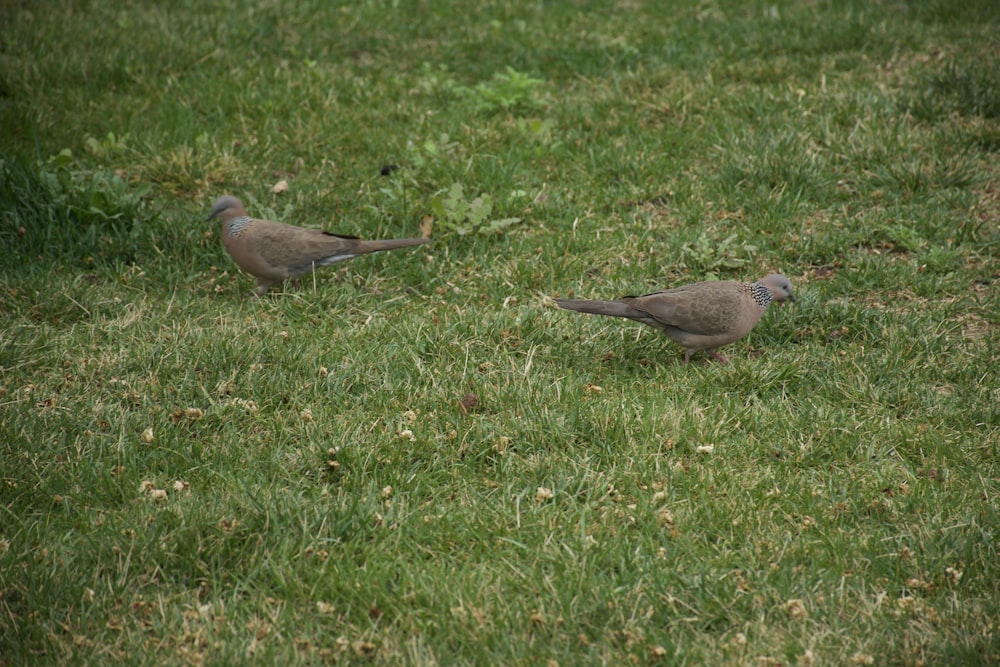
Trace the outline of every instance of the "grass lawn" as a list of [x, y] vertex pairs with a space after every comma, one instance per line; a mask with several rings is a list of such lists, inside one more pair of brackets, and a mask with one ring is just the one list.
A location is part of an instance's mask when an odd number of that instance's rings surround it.
[[[996, 665], [1000, 659], [1000, 8], [996, 0], [733, 0], [409, 3], [380, 1], [126, 2], [43, 0], [0, 5], [0, 666], [129, 664], [700, 665]], [[753, 280], [774, 271], [792, 278], [798, 302], [770, 309], [750, 336], [724, 349], [728, 366], [698, 356], [685, 367], [678, 346], [639, 323], [559, 311], [549, 297], [612, 298], [705, 279]], [[431, 235], [433, 244], [358, 258], [256, 300], [253, 283], [222, 250], [217, 221], [204, 222], [215, 197], [235, 193], [254, 215], [373, 239]]]

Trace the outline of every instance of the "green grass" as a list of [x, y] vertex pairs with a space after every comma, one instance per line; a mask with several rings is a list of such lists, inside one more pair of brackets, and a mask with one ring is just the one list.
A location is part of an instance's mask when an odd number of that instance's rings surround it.
[[[1000, 199], [997, 194], [1000, 135], [1000, 8], [992, 0], [898, 2], [450, 3], [446, 6], [383, 2], [107, 3], [51, 1], [0, 5], [0, 588], [0, 664], [353, 664], [988, 665], [1000, 661], [1000, 467]], [[707, 278], [754, 279], [776, 270], [794, 280], [798, 303], [770, 311], [749, 337], [725, 349], [732, 363], [681, 362], [681, 352], [650, 328], [556, 310], [546, 296], [614, 297]], [[430, 222], [435, 244], [352, 260], [260, 300], [220, 247], [217, 224], [203, 222], [215, 196], [238, 194], [256, 215], [373, 238], [416, 235]]]

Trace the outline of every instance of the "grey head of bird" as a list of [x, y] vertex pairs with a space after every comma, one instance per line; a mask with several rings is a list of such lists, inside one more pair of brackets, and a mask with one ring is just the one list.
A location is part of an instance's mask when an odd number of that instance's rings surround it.
[[775, 302], [791, 301], [795, 301], [792, 291], [792, 284], [788, 278], [780, 274], [770, 274], [757, 281], [771, 292], [772, 298]]
[[243, 204], [239, 199], [231, 195], [223, 195], [217, 199], [213, 205], [211, 212], [206, 220], [211, 220], [222, 215], [227, 211], [235, 212], [243, 210]]

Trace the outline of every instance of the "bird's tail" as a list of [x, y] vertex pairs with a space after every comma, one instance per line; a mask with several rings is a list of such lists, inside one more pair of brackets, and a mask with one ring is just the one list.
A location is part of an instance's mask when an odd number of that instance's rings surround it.
[[623, 317], [633, 319], [640, 316], [640, 312], [631, 307], [627, 302], [619, 301], [553, 299], [560, 308], [584, 313], [618, 317]]
[[412, 246], [428, 243], [432, 240], [428, 238], [409, 238], [405, 239], [369, 240], [360, 242], [359, 246], [363, 253], [368, 253]]

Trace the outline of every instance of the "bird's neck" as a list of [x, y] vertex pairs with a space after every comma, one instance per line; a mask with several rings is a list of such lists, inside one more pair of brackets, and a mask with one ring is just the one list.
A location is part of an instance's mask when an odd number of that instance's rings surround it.
[[251, 218], [247, 216], [241, 216], [230, 219], [225, 226], [227, 235], [237, 238], [248, 228], [251, 222]]
[[757, 282], [755, 283], [747, 283], [746, 288], [749, 294], [756, 304], [762, 309], [766, 309], [773, 300], [773, 295], [771, 291], [761, 283]]

